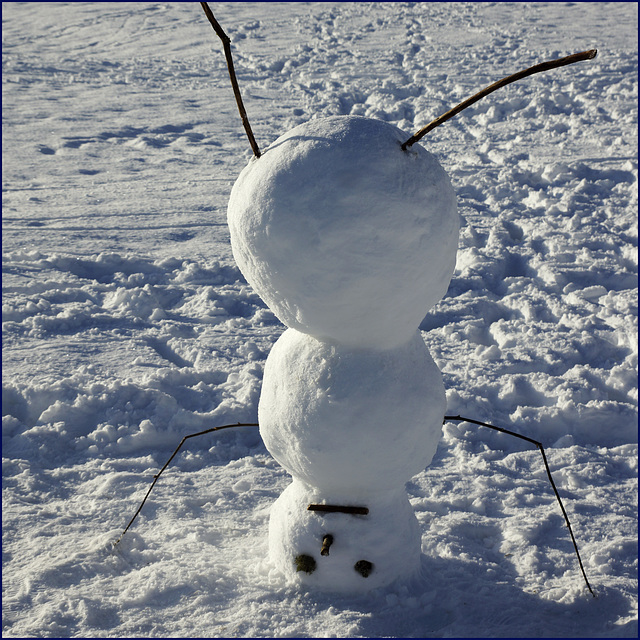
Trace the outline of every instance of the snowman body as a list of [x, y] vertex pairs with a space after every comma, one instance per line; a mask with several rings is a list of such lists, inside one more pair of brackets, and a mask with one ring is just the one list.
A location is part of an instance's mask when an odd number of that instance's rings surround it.
[[418, 330], [425, 313], [445, 295], [455, 264], [459, 227], [454, 194], [448, 177], [435, 158], [421, 146], [405, 152], [399, 147], [409, 136], [387, 123], [360, 117], [341, 116], [309, 121], [276, 140], [260, 159], [253, 158], [233, 186], [228, 213], [233, 254], [246, 279], [287, 327], [267, 358], [259, 406], [260, 431], [267, 449], [294, 479], [273, 506], [270, 518], [269, 545], [271, 562], [290, 579], [318, 589], [355, 592], [383, 586], [418, 569], [422, 538], [404, 487], [406, 481], [429, 464], [437, 448], [445, 409], [445, 394], [441, 376]]

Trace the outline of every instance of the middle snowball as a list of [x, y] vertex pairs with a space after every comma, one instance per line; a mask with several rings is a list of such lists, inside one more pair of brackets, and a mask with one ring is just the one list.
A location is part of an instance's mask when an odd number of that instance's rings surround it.
[[442, 376], [418, 331], [402, 346], [386, 350], [360, 349], [320, 340], [288, 328], [274, 345], [267, 359], [258, 411], [261, 435], [269, 452], [292, 475], [330, 495], [343, 498], [401, 486], [430, 463], [440, 440], [446, 401]]

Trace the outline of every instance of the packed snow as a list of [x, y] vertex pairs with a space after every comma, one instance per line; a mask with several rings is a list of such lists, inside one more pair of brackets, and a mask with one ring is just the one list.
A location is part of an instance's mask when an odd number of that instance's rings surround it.
[[[263, 149], [299, 125], [334, 116], [364, 116], [411, 133], [489, 83], [538, 62], [597, 47], [597, 59], [534, 76], [500, 90], [431, 132], [420, 143], [451, 178], [461, 223], [456, 265], [446, 296], [420, 320], [420, 335], [445, 379], [446, 411], [514, 430], [543, 443], [595, 594], [589, 594], [538, 450], [524, 441], [465, 422], [446, 422], [433, 459], [403, 487], [419, 527], [401, 532], [406, 539], [422, 538], [419, 574], [360, 594], [322, 592], [288, 582], [268, 557], [270, 514], [285, 490], [295, 502], [299, 486], [268, 452], [256, 427], [230, 429], [188, 440], [161, 477], [129, 532], [113, 547], [158, 472], [185, 435], [228, 423], [255, 422], [267, 356], [286, 328], [245, 279], [232, 255], [227, 210], [232, 188], [252, 155], [233, 97], [222, 48], [198, 3], [3, 3], [3, 636], [11, 637], [637, 637], [637, 3], [210, 3], [213, 12], [231, 38], [236, 71], [256, 140]], [[407, 414], [418, 410], [417, 390], [406, 384]], [[382, 490], [390, 517], [404, 517]], [[351, 379], [348, 391], [358, 403], [358, 382]], [[389, 316], [382, 299], [372, 312]], [[327, 561], [341, 560], [337, 545]]]
[[263, 388], [258, 413], [261, 433], [267, 447], [275, 459], [291, 473], [312, 485], [334, 494], [346, 491], [357, 497], [371, 489], [382, 491], [398, 482], [401, 488], [407, 480], [426, 466], [432, 458], [438, 445], [445, 408], [445, 394], [440, 373], [418, 332], [406, 345], [390, 350], [351, 349], [339, 344], [323, 342], [292, 329], [284, 332], [272, 349], [266, 362]]

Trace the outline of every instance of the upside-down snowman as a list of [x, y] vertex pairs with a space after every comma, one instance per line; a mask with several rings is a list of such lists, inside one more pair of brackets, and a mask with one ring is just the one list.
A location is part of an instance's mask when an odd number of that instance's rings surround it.
[[410, 575], [420, 567], [421, 533], [404, 484], [429, 464], [438, 446], [445, 409], [445, 393], [440, 371], [432, 359], [418, 328], [425, 315], [446, 293], [455, 264], [459, 227], [454, 191], [447, 175], [433, 155], [417, 144], [404, 152], [400, 146], [410, 136], [388, 123], [362, 117], [340, 116], [311, 120], [277, 139], [260, 157], [251, 159], [232, 189], [228, 211], [233, 254], [245, 278], [287, 328], [267, 357], [258, 411], [261, 435], [269, 452], [294, 478], [272, 507], [269, 530], [270, 561], [290, 579], [318, 589], [355, 592], [371, 589]]

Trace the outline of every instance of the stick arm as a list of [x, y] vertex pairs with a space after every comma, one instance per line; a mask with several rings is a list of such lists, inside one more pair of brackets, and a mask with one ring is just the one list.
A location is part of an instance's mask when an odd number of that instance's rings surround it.
[[541, 452], [547, 475], [559, 504], [577, 556], [580, 568], [588, 589], [595, 599], [596, 596], [589, 582], [579, 553], [577, 544], [566, 511], [564, 507], [552, 476], [543, 445], [539, 442], [533, 439], [515, 432], [483, 422], [461, 416], [446, 416], [445, 414], [443, 423], [449, 421], [469, 422], [469, 423], [489, 428], [519, 438], [535, 445]]
[[240, 427], [255, 427], [259, 426], [258, 423], [235, 423], [211, 428], [185, 436], [161, 469], [154, 477], [153, 481], [140, 505], [135, 513], [120, 536], [114, 544], [114, 547], [117, 546], [133, 523], [138, 515], [158, 480], [160, 476], [169, 465], [173, 459], [177, 454], [186, 440], [198, 436], [225, 429]]

